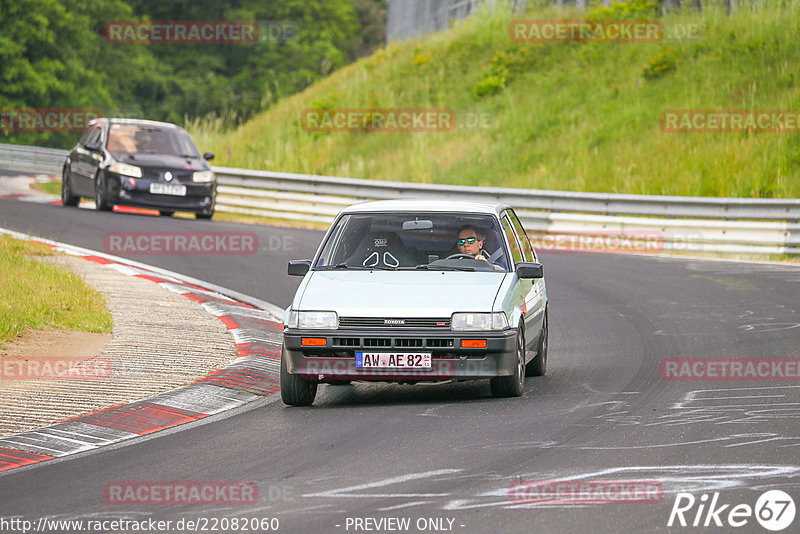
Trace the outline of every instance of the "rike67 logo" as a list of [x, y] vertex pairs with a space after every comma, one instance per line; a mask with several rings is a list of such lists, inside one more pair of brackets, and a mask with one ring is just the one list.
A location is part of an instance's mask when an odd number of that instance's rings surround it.
[[791, 525], [795, 517], [796, 509], [792, 497], [782, 490], [769, 490], [759, 496], [754, 507], [744, 503], [735, 505], [720, 503], [720, 493], [715, 491], [711, 497], [705, 493], [697, 499], [693, 494], [682, 492], [678, 493], [672, 508], [667, 527], [678, 526], [707, 527], [712, 526], [737, 528], [750, 524], [753, 518], [764, 528], [770, 531], [782, 531]]

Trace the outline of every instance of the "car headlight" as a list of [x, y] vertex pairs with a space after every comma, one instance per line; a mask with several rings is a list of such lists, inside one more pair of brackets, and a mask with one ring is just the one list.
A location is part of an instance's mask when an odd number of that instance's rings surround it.
[[338, 317], [336, 312], [328, 311], [303, 311], [291, 310], [289, 314], [288, 328], [315, 329], [338, 329]]
[[494, 312], [490, 313], [486, 313], [453, 313], [451, 320], [451, 329], [454, 331], [478, 331], [503, 330], [508, 328], [508, 322], [504, 312]]
[[136, 166], [124, 163], [117, 162], [109, 168], [110, 171], [121, 175], [124, 175], [136, 178], [142, 178], [142, 173], [141, 168]]
[[194, 182], [209, 182], [213, 181], [215, 177], [213, 171], [209, 170], [194, 172], [192, 177]]

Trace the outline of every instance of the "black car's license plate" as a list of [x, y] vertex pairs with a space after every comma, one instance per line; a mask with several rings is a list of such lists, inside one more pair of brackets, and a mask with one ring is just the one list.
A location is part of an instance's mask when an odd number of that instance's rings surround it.
[[186, 186], [177, 184], [173, 184], [151, 183], [149, 190], [151, 194], [157, 194], [177, 196], [186, 196]]

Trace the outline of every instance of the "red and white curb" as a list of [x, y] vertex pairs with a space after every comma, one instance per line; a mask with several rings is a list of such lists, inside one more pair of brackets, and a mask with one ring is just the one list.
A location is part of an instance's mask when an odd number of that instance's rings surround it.
[[34, 183], [46, 183], [60, 179], [57, 175], [40, 174], [32, 175], [0, 176], [0, 199], [11, 199], [37, 203], [61, 204], [60, 198], [54, 196], [47, 193], [34, 190], [29, 187]]
[[233, 335], [237, 350], [236, 361], [191, 384], [138, 401], [101, 410], [38, 429], [0, 438], [0, 472], [101, 447], [214, 415], [240, 406], [278, 391], [282, 335], [282, 310], [268, 303], [176, 273], [113, 256], [0, 228], [0, 233], [44, 244], [62, 252], [92, 261], [128, 275], [149, 280], [199, 303], [210, 313], [219, 318]]

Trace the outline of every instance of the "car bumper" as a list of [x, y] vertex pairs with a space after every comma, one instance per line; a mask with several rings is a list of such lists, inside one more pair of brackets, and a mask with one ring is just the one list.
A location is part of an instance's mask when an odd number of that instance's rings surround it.
[[[516, 344], [516, 330], [511, 329], [499, 332], [419, 332], [399, 333], [395, 331], [306, 331], [286, 329], [284, 333], [283, 354], [288, 372], [309, 379], [322, 382], [349, 380], [404, 382], [481, 379], [513, 375], [517, 365]], [[356, 365], [355, 352], [384, 353], [431, 353], [431, 368], [363, 368]], [[486, 340], [486, 348], [462, 348], [462, 340]], [[303, 346], [302, 338], [325, 339], [325, 346]]]
[[115, 205], [123, 205], [159, 209], [168, 209], [178, 211], [199, 211], [208, 212], [214, 209], [216, 194], [216, 182], [196, 183], [181, 183], [175, 185], [184, 185], [186, 189], [186, 196], [176, 195], [156, 194], [150, 193], [150, 180], [142, 179], [134, 179], [133, 183], [126, 177], [121, 177], [112, 173], [107, 173], [106, 186], [107, 201]]

